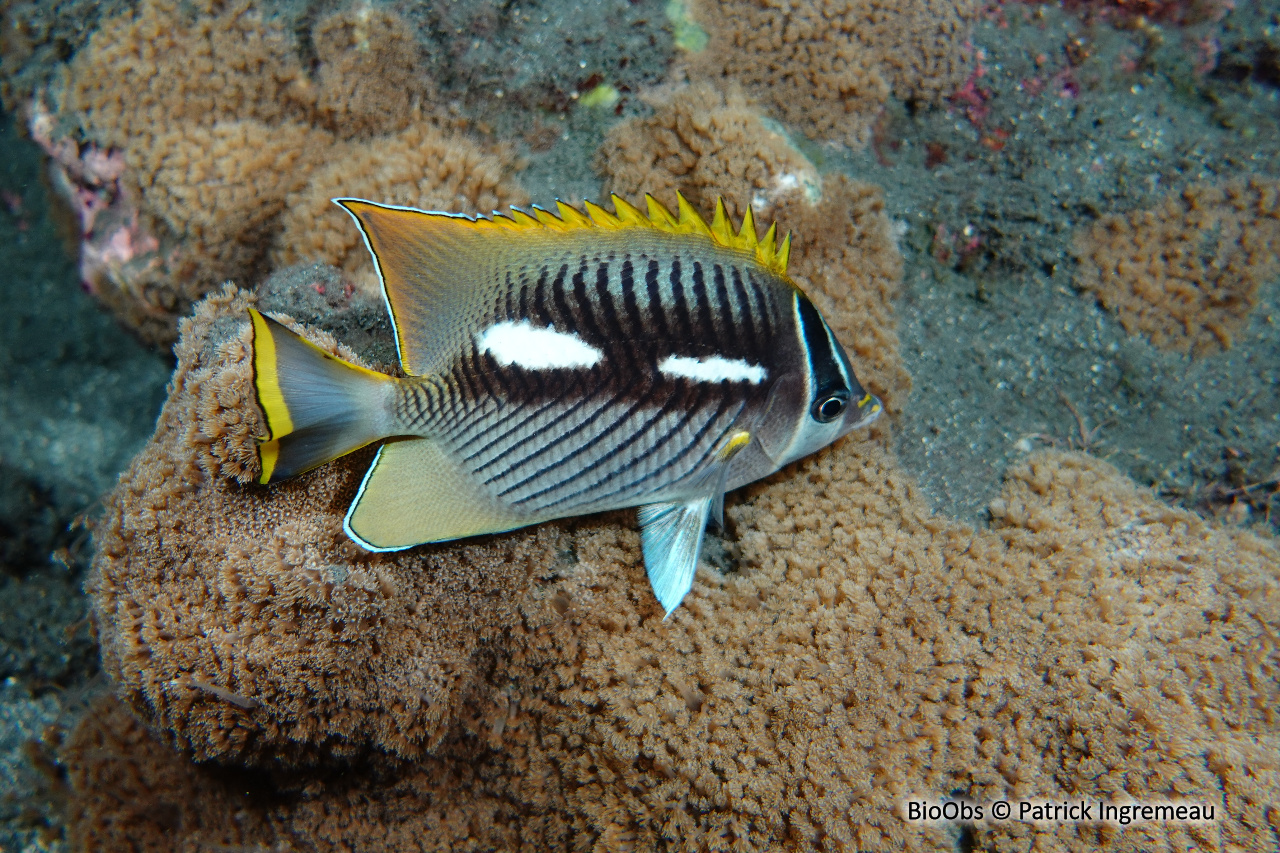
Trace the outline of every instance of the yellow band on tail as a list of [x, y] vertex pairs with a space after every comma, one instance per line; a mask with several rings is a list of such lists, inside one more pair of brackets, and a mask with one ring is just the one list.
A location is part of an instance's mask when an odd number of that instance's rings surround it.
[[342, 360], [308, 341], [254, 309], [249, 309], [253, 330], [254, 385], [268, 434], [259, 440], [260, 482], [265, 484], [304, 472], [387, 436], [382, 431], [393, 378]]
[[265, 317], [255, 309], [249, 308], [254, 330], [253, 342], [254, 360], [254, 383], [258, 396], [258, 402], [266, 418], [269, 441], [293, 432], [293, 424], [279, 381], [277, 352], [274, 338]]

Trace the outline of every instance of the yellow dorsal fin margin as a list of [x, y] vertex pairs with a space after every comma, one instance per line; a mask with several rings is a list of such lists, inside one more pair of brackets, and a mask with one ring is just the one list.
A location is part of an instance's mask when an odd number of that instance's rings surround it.
[[675, 234], [701, 235], [718, 245], [754, 254], [758, 262], [772, 272], [782, 275], [786, 274], [790, 251], [790, 233], [778, 244], [776, 223], [771, 224], [763, 239], [758, 238], [752, 210], [747, 206], [740, 226], [735, 233], [722, 198], [717, 198], [713, 219], [709, 225], [682, 194], [677, 193], [677, 213], [673, 213], [651, 195], [645, 195], [647, 212], [634, 206], [616, 194], [611, 196], [614, 208], [613, 214], [591, 201], [586, 201], [581, 209], [557, 200], [555, 213], [535, 205], [529, 210], [512, 207], [510, 214], [495, 212], [491, 218], [479, 216], [472, 221], [479, 227], [495, 227], [510, 231], [540, 230], [566, 232], [588, 229], [618, 230], [644, 228]]

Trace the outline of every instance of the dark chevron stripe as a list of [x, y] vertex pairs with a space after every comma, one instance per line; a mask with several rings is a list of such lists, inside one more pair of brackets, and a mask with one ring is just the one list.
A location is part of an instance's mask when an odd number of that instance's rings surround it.
[[[587, 418], [574, 424], [569, 430], [556, 436], [548, 443], [509, 465], [505, 470], [489, 477], [484, 482], [487, 486], [508, 473], [524, 466], [533, 460], [549, 452], [567, 440], [573, 437], [592, 424], [601, 413], [607, 410], [614, 404], [607, 402]], [[605, 387], [600, 387], [586, 395], [570, 409], [558, 416], [543, 429], [543, 434], [550, 433], [552, 428], [586, 404], [602, 395]], [[500, 494], [516, 489], [530, 478], [525, 479]]]
[[[719, 422], [726, 409], [726, 402], [724, 396], [717, 396], [715, 412], [710, 417], [706, 417], [693, 437], [679, 454], [675, 454], [661, 466], [651, 473], [650, 477], [656, 479], [676, 465], [701, 442], [714, 425]], [[703, 409], [701, 402], [694, 412], [699, 412]], [[690, 471], [697, 471], [696, 465], [690, 469]]]
[[[529, 371], [516, 378], [523, 387], [523, 399], [532, 401], [541, 400], [547, 401], [531, 415], [487, 443], [478, 450], [466, 456], [464, 460], [469, 461], [484, 452], [491, 446], [528, 422], [529, 418], [533, 417], [559, 400], [559, 396], [548, 389], [543, 377], [537, 371]], [[517, 402], [509, 404], [509, 411], [500, 415], [497, 420], [483, 425], [482, 429], [472, 431], [465, 441], [460, 441], [460, 434], [451, 430], [447, 438], [461, 445], [468, 445], [481, 437], [480, 433], [487, 433], [500, 429], [513, 418], [530, 410], [530, 405]]]
[[[489, 426], [488, 430], [497, 430], [517, 415], [524, 414], [523, 418], [477, 449], [463, 457], [463, 462], [470, 462], [506, 440], [512, 435], [542, 415], [550, 408], [562, 402], [554, 398], [548, 400], [539, 407], [512, 407], [512, 411], [501, 418], [495, 423]], [[502, 454], [509, 453], [529, 439], [534, 433], [518, 442], [503, 449]], [[472, 470], [476, 473], [490, 466], [500, 459], [500, 455]]]
[[[615, 419], [602, 431], [568, 453], [541, 469], [535, 474], [521, 482], [499, 493], [500, 496], [504, 496], [533, 480], [539, 479], [546, 473], [562, 468], [593, 448], [627, 422], [642, 408], [648, 403], [652, 393], [652, 388], [630, 405], [623, 415]], [[547, 492], [555, 489], [572, 480], [579, 473], [575, 472], [551, 485], [523, 498], [517, 499], [516, 504], [526, 503]], [[612, 404], [604, 408], [611, 408]]]
[[[625, 492], [646, 480], [655, 485], [661, 484], [661, 475], [679, 463], [701, 439], [717, 418], [718, 414], [705, 422], [692, 441], [677, 449], [666, 444], [673, 436], [678, 435], [695, 416], [701, 413], [702, 405], [700, 401], [693, 406], [686, 407], [680, 419], [663, 433], [660, 438], [655, 438], [655, 444], [661, 445], [671, 454], [669, 459], [660, 467], [618, 486], [608, 493], [592, 495], [590, 502], [600, 502]], [[563, 503], [575, 496], [592, 491], [616, 478], [621, 477], [631, 471], [644, 460], [645, 456], [635, 455], [622, 466], [595, 483], [546, 507]], [[667, 404], [645, 429], [677, 407]], [[637, 439], [644, 434], [642, 430], [635, 435]]]
[[[587, 475], [610, 463], [614, 463], [654, 425], [675, 408], [675, 398], [669, 397], [660, 408], [637, 428], [633, 429], [628, 437], [612, 448], [608, 454], [573, 473], [559, 482], [521, 500], [516, 503], [526, 503], [547, 492], [556, 490], [563, 485], [578, 480], [585, 480]], [[539, 509], [546, 509], [571, 501], [576, 497], [587, 492], [593, 491], [637, 464], [644, 457], [634, 456], [621, 467], [610, 472], [602, 478], [590, 483], [584, 483], [575, 491], [560, 497], [549, 504], [543, 504]], [[596, 495], [592, 500], [602, 500], [610, 495]], [[668, 431], [658, 442], [670, 436]]]

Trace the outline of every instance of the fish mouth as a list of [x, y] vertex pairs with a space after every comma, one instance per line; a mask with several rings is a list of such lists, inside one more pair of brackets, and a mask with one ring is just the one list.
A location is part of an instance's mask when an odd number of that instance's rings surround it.
[[859, 400], [846, 429], [851, 430], [867, 426], [876, 420], [883, 413], [883, 405], [878, 397], [867, 392], [863, 398]]

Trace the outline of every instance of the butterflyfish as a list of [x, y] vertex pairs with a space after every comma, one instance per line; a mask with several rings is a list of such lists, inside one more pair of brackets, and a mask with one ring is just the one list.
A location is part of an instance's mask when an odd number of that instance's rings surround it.
[[269, 434], [260, 439], [261, 483], [276, 483], [378, 441], [382, 443], [344, 518], [345, 533], [365, 550], [386, 551], [504, 531], [570, 516], [638, 506], [644, 563], [656, 597], [668, 617], [691, 588], [708, 518], [722, 522], [723, 495], [818, 450], [880, 415], [881, 403], [861, 386], [841, 345], [812, 302], [787, 275], [791, 236], [778, 243], [776, 224], [760, 239], [749, 207], [735, 232], [721, 200], [708, 224], [682, 196], [675, 214], [649, 196], [645, 212], [614, 195], [614, 213], [592, 203], [472, 217], [338, 198], [360, 229], [379, 275], [404, 377], [395, 377], [356, 366], [323, 351], [256, 310], [252, 310], [254, 385]]

